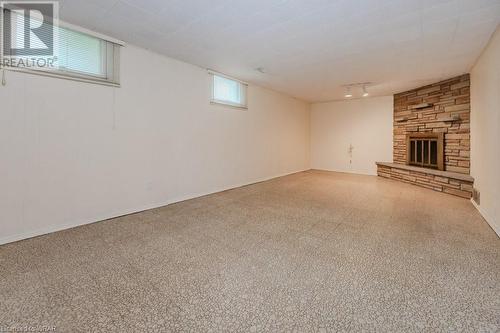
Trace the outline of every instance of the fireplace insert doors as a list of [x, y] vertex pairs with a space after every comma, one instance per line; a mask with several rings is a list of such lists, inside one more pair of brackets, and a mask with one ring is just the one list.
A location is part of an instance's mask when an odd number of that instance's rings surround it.
[[444, 171], [444, 137], [443, 133], [415, 133], [407, 135], [407, 164], [417, 166], [428, 168], [436, 169]]

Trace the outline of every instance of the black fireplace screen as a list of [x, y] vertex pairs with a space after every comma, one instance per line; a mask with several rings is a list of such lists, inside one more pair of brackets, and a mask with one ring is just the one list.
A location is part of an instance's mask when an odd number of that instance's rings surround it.
[[431, 168], [438, 168], [438, 140], [431, 138], [422, 139], [418, 138], [410, 138], [410, 147], [409, 164], [419, 166]]

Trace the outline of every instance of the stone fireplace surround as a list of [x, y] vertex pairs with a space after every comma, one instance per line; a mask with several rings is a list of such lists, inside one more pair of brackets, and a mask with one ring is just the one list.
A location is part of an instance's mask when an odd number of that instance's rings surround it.
[[[473, 190], [473, 179], [470, 175], [470, 80], [469, 73], [461, 76], [398, 94], [394, 95], [393, 150], [393, 163], [377, 162], [378, 176], [393, 179], [466, 198], [471, 198]], [[407, 164], [407, 136], [415, 133], [444, 133], [444, 171], [412, 166]]]

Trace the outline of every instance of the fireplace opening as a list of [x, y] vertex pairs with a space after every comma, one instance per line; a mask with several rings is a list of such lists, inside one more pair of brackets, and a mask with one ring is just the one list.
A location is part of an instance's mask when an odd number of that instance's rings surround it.
[[407, 135], [407, 164], [410, 165], [441, 170], [444, 170], [443, 136], [443, 133], [416, 133]]

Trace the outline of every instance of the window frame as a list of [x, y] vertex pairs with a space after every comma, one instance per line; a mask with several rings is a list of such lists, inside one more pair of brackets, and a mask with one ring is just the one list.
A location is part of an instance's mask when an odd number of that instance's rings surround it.
[[[210, 76], [210, 89], [211, 93], [210, 100], [210, 104], [227, 106], [239, 109], [244, 109], [244, 110], [248, 109], [248, 83], [234, 78], [230, 76], [211, 70], [207, 70]], [[234, 103], [230, 101], [222, 100], [215, 98], [215, 84], [214, 84], [216, 76], [233, 81], [239, 84], [240, 89], [240, 93], [243, 99], [243, 103]]]
[[68, 69], [42, 70], [44, 69], [31, 69], [20, 67], [3, 66], [2, 56], [0, 53], [0, 69], [10, 71], [37, 75], [81, 82], [97, 84], [116, 87], [120, 87], [120, 56], [121, 48], [125, 46], [124, 42], [120, 40], [77, 26], [59, 20], [57, 27], [69, 30], [92, 37], [104, 42], [105, 48], [101, 55], [105, 61], [106, 76], [95, 75], [88, 73], [80, 72]]

